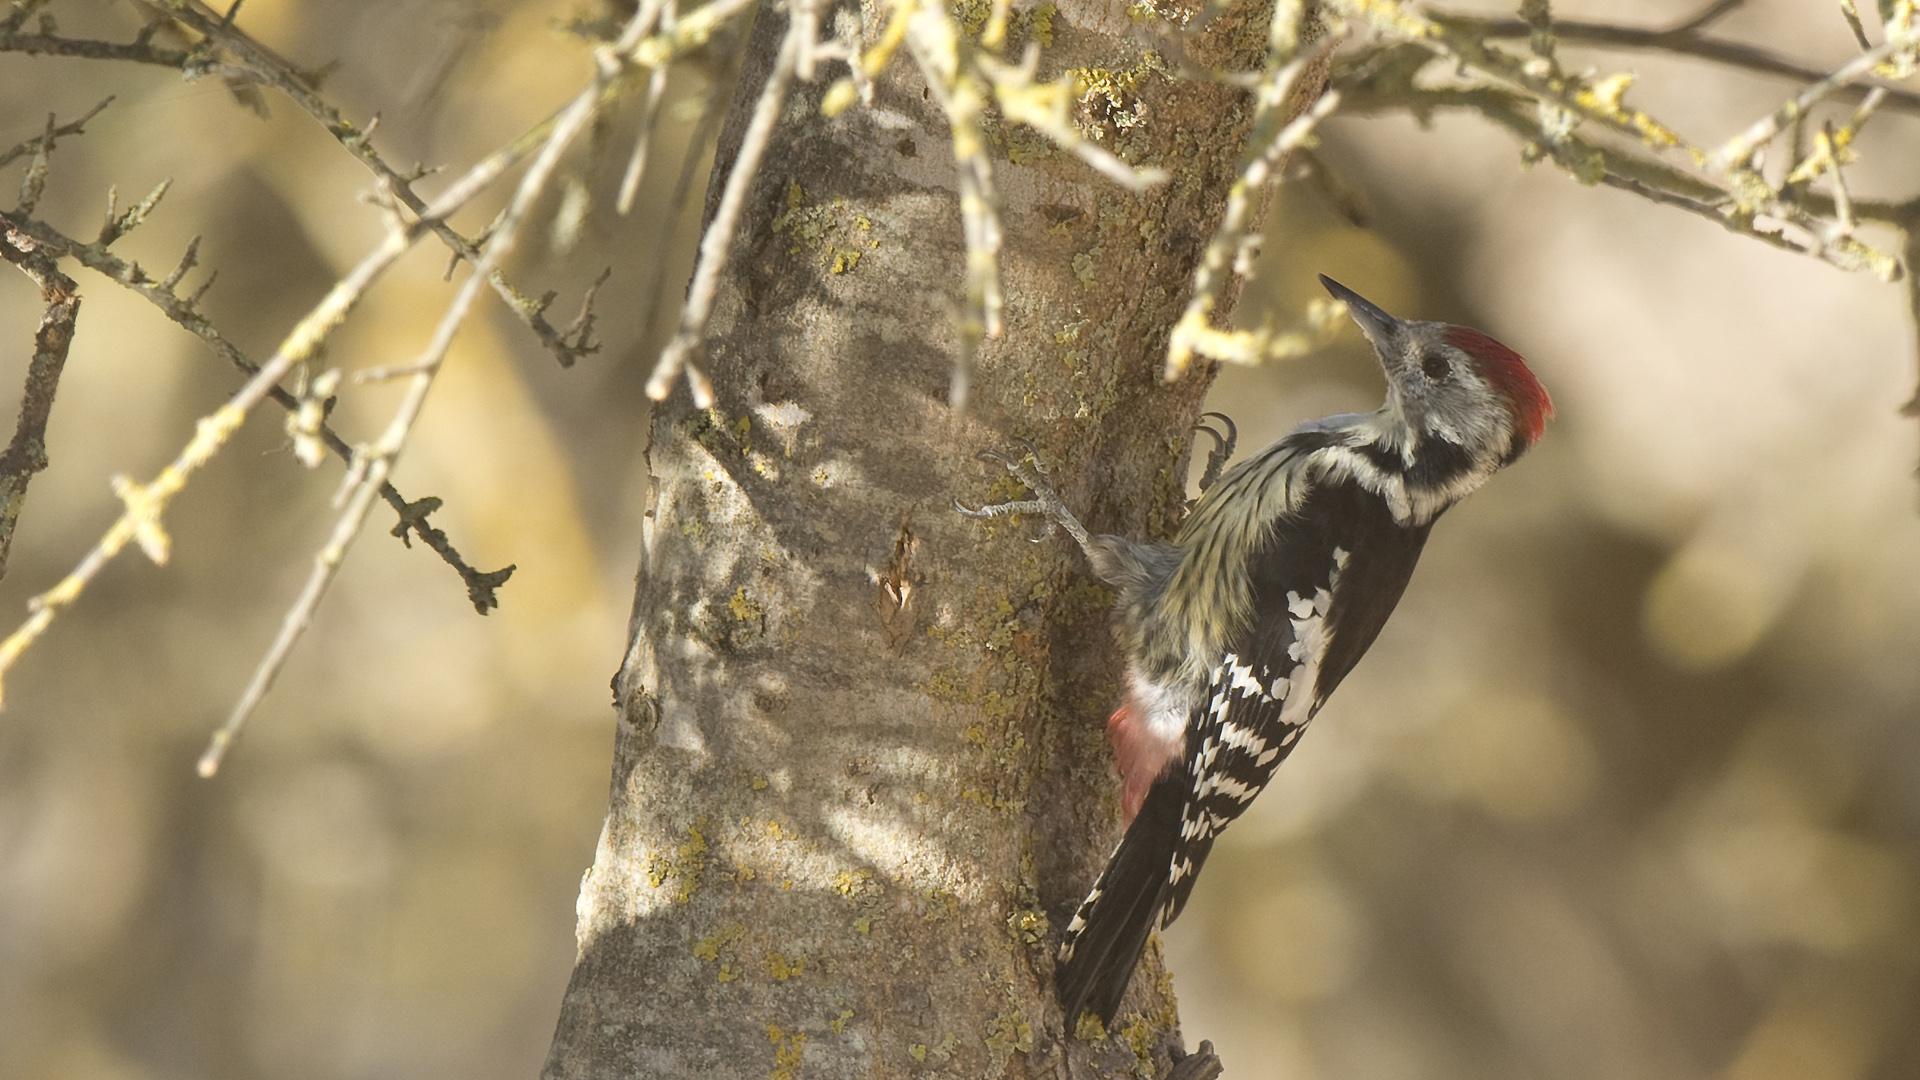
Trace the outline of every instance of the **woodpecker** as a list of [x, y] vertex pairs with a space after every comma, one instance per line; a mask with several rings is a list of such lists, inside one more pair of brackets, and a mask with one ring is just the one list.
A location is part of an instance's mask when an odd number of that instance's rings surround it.
[[1107, 723], [1121, 776], [1125, 833], [1066, 931], [1055, 970], [1067, 1031], [1088, 1011], [1110, 1026], [1152, 927], [1166, 927], [1180, 914], [1216, 836], [1251, 805], [1328, 697], [1372, 643], [1402, 595], [1435, 519], [1538, 441], [1553, 410], [1549, 396], [1520, 355], [1477, 329], [1395, 318], [1336, 281], [1320, 276], [1372, 344], [1387, 379], [1386, 399], [1377, 411], [1312, 420], [1221, 475], [1217, 465], [1231, 455], [1234, 429], [1217, 433], [1210, 477], [1172, 544], [1139, 544], [1117, 536], [1089, 534], [1054, 493], [1037, 459], [985, 450], [1031, 491], [1031, 499], [956, 510], [973, 518], [1036, 513], [1074, 536], [1098, 576], [1116, 589], [1114, 628], [1127, 661], [1125, 697]]

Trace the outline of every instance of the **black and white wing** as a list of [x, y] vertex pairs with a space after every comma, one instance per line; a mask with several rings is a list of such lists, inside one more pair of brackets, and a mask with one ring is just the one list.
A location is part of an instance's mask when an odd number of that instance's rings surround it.
[[1056, 977], [1070, 1030], [1083, 1009], [1111, 1022], [1151, 928], [1170, 924], [1181, 912], [1216, 836], [1249, 806], [1296, 744], [1321, 705], [1369, 647], [1404, 590], [1429, 529], [1397, 526], [1383, 502], [1345, 481], [1313, 489], [1298, 512], [1280, 523], [1251, 565], [1254, 607], [1259, 613], [1285, 612], [1285, 617], [1258, 617], [1225, 648], [1197, 712], [1189, 721], [1184, 758], [1152, 786], [1138, 815], [1069, 926]]
[[1214, 839], [1261, 792], [1329, 696], [1371, 645], [1409, 581], [1430, 527], [1404, 528], [1395, 524], [1382, 502], [1346, 482], [1313, 490], [1297, 516], [1280, 529], [1256, 561], [1253, 576], [1255, 610], [1265, 612], [1285, 611], [1285, 618], [1255, 618], [1253, 628], [1229, 645], [1209, 685], [1200, 715], [1190, 727], [1183, 771], [1188, 785], [1160, 923], [1163, 928], [1179, 916]]

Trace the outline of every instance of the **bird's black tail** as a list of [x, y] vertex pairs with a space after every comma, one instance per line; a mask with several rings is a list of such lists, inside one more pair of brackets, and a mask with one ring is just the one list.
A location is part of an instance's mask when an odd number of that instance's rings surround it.
[[1056, 970], [1056, 983], [1068, 1035], [1074, 1032], [1082, 1012], [1091, 1011], [1110, 1027], [1153, 925], [1167, 899], [1172, 861], [1180, 830], [1187, 783], [1181, 770], [1175, 769], [1154, 783], [1137, 815], [1068, 928]]

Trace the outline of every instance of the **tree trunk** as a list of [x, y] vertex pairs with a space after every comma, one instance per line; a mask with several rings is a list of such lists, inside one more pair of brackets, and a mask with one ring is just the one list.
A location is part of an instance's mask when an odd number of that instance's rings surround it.
[[[707, 362], [718, 403], [699, 412], [678, 392], [654, 412], [649, 456], [656, 497], [640, 569], [628, 652], [615, 684], [619, 715], [608, 819], [579, 900], [579, 956], [545, 1072], [548, 1077], [1028, 1076], [1071, 1061], [1074, 1075], [1160, 1075], [1179, 1040], [1174, 1002], [1155, 947], [1148, 949], [1112, 1039], [1064, 1038], [1050, 979], [1059, 932], [1118, 836], [1117, 790], [1102, 721], [1119, 697], [1117, 657], [1105, 625], [1111, 599], [1064, 537], [1033, 545], [1034, 522], [982, 525], [955, 515], [949, 502], [1017, 496], [999, 467], [975, 461], [975, 451], [1030, 439], [1089, 528], [1137, 537], [1168, 535], [1182, 514], [1187, 450], [1209, 372], [1161, 384], [1162, 351], [1237, 168], [1251, 107], [1243, 91], [1167, 76], [1118, 4], [1062, 5], [1047, 29], [1016, 18], [1016, 31], [1051, 34], [1048, 64], [1085, 66], [1084, 124], [1130, 162], [1166, 167], [1172, 181], [1134, 197], [1023, 131], [996, 130], [995, 180], [1004, 196], [1006, 333], [982, 349], [969, 409], [957, 417], [947, 404], [964, 255], [949, 126], [904, 56], [878, 77], [873, 105], [822, 118], [818, 84], [798, 83], [752, 191], [718, 300]], [[786, 27], [783, 11], [761, 11], [714, 172], [721, 184]], [[1189, 55], [1193, 62], [1247, 69], [1264, 47], [1264, 12], [1235, 9], [1215, 21]], [[885, 15], [866, 11], [870, 42]]]

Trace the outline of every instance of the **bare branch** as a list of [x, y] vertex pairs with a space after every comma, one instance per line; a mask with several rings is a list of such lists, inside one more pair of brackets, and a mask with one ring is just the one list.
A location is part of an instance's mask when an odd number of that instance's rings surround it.
[[153, 46], [149, 40], [150, 32], [144, 32], [133, 41], [125, 44], [66, 38], [51, 34], [27, 34], [0, 25], [0, 52], [13, 52], [33, 56], [47, 56], [126, 61], [180, 69], [188, 62], [190, 54], [184, 51]]
[[116, 99], [110, 94], [79, 118], [66, 124], [54, 127], [47, 133], [24, 141], [0, 153], [0, 168], [23, 156], [51, 151], [53, 140], [84, 133], [84, 125], [95, 117]]
[[39, 286], [46, 309], [35, 335], [33, 356], [29, 362], [16, 430], [10, 443], [0, 455], [0, 579], [5, 575], [13, 533], [33, 474], [47, 467], [45, 432], [73, 336], [79, 305], [76, 283], [59, 270], [54, 255], [41, 249], [28, 235], [16, 227], [13, 216], [0, 212], [5, 234], [0, 236], [0, 256], [20, 267]]
[[1670, 28], [1667, 33], [1675, 35], [1689, 34], [1704, 28], [1745, 4], [1746, 0], [1715, 0], [1698, 13]]
[[[180, 66], [191, 75], [209, 73], [252, 82], [278, 90], [322, 125], [336, 140], [390, 187], [393, 197], [416, 215], [424, 215], [427, 201], [411, 189], [420, 176], [402, 173], [386, 162], [370, 144], [377, 118], [364, 129], [356, 128], [317, 92], [315, 75], [300, 70], [235, 27], [226, 16], [189, 0], [168, 0], [169, 13], [183, 25], [202, 35], [235, 58], [233, 63], [184, 55]], [[497, 269], [488, 281], [563, 367], [572, 365], [582, 354], [545, 320], [533, 301], [510, 283]], [[472, 263], [477, 256], [476, 246], [444, 222], [437, 222], [433, 232], [459, 259]], [[554, 117], [521, 136], [521, 157], [550, 132]]]
[[1843, 16], [1861, 49], [1866, 50], [1872, 47], [1853, 0], [1840, 0], [1840, 9]]
[[[1819, 219], [1836, 213], [1832, 200], [1811, 192], [1800, 194], [1793, 205], [1770, 199], [1763, 209], [1742, 208], [1739, 199], [1724, 187], [1655, 159], [1634, 154], [1616, 146], [1603, 147], [1571, 133], [1544, 133], [1537, 104], [1523, 95], [1493, 87], [1430, 87], [1417, 85], [1406, 68], [1387, 65], [1371, 72], [1351, 73], [1340, 81], [1348, 116], [1398, 108], [1423, 117], [1443, 108], [1467, 108], [1512, 132], [1543, 156], [1548, 156], [1583, 182], [1605, 184], [1712, 220], [1726, 228], [1788, 251], [1817, 257], [1845, 270], [1868, 269], [1889, 281], [1901, 277], [1899, 260], [1845, 236], [1831, 236]], [[1899, 225], [1913, 212], [1907, 207], [1853, 199], [1852, 211], [1858, 218]], [[1763, 214], [1800, 229], [1814, 242], [1802, 243], [1760, 224]]]
[[1136, 193], [1167, 181], [1167, 172], [1157, 167], [1135, 167], [1085, 137], [1070, 120], [1070, 106], [1075, 97], [1074, 76], [1068, 75], [1052, 82], [1037, 82], [1035, 78], [1040, 54], [1037, 45], [1030, 44], [1018, 68], [983, 55], [973, 57], [975, 65], [991, 86], [994, 100], [1007, 122], [1025, 124], [1048, 138], [1056, 146], [1071, 153], [1110, 180]]
[[1715, 157], [1715, 164], [1724, 169], [1747, 160], [1757, 147], [1778, 135], [1783, 126], [1804, 115], [1813, 105], [1866, 75], [1899, 52], [1913, 48], [1915, 42], [1900, 38], [1892, 38], [1878, 46], [1864, 52], [1819, 80], [1727, 142]]
[[102, 248], [108, 247], [120, 238], [140, 226], [158, 205], [170, 188], [172, 180], [162, 180], [138, 203], [123, 213], [116, 213], [114, 190], [110, 189], [106, 216], [95, 245]]
[[[1556, 21], [1553, 25], [1554, 34], [1561, 42], [1667, 52], [1688, 56], [1802, 82], [1815, 82], [1827, 74], [1760, 48], [1699, 35], [1689, 23], [1673, 29], [1649, 29], [1579, 21]], [[1448, 14], [1445, 21], [1475, 28], [1488, 39], [1512, 38], [1530, 35], [1532, 29], [1522, 20], [1478, 20]], [[1920, 93], [1881, 86], [1889, 95], [1890, 104], [1901, 111], [1920, 114]], [[1853, 85], [1839, 89], [1840, 96], [1855, 97], [1868, 93], [1868, 87]]]
[[[36, 220], [22, 219], [17, 226], [35, 241], [61, 257], [71, 257], [153, 304], [164, 316], [203, 340], [214, 352], [250, 376], [260, 367], [197, 311], [197, 300], [206, 285], [184, 300], [173, 292], [178, 283], [197, 263], [197, 242], [190, 242], [180, 265], [161, 282], [152, 281], [137, 264], [130, 263], [99, 247], [83, 244]], [[487, 574], [468, 565], [442, 531], [428, 526], [423, 519], [414, 522], [413, 534], [418, 536], [462, 577], [472, 596]], [[341, 461], [352, 462], [354, 450], [330, 427], [322, 422], [315, 431], [318, 438]], [[411, 502], [389, 483], [380, 495], [402, 517], [402, 526], [409, 525], [408, 509], [428, 500]], [[298, 409], [299, 400], [276, 385], [269, 390], [269, 398], [288, 411]], [[483, 615], [498, 603], [489, 596], [484, 604], [476, 598], [476, 606]], [[404, 540], [408, 534], [406, 527], [395, 533]]]
[[50, 113], [46, 133], [38, 139], [36, 151], [22, 180], [17, 209], [22, 213], [30, 213], [36, 208], [43, 191], [50, 164], [50, 154], [55, 144], [54, 129], [54, 117]]
[[[649, 77], [646, 100], [643, 105], [634, 147], [616, 199], [616, 212], [623, 216], [630, 212], [647, 160], [657, 120], [659, 106], [664, 98], [669, 70], [665, 64], [654, 68]], [[672, 0], [668, 0], [659, 16], [663, 30], [671, 31], [677, 11]]]
[[1250, 363], [1283, 355], [1295, 355], [1309, 347], [1314, 337], [1278, 336], [1270, 332], [1226, 332], [1212, 327], [1211, 319], [1263, 193], [1290, 151], [1308, 141], [1315, 126], [1340, 104], [1340, 91], [1328, 90], [1305, 111], [1286, 122], [1287, 106], [1301, 77], [1339, 43], [1340, 38], [1331, 35], [1308, 55], [1287, 57], [1273, 69], [1258, 91], [1255, 116], [1239, 178], [1230, 190], [1223, 217], [1196, 270], [1192, 296], [1170, 335], [1163, 377], [1170, 381], [1181, 376], [1195, 355]]
[[[1903, 274], [1901, 262], [1891, 254], [1868, 246], [1821, 220], [1833, 212], [1831, 203], [1801, 191], [1774, 189], [1751, 161], [1755, 151], [1810, 105], [1881, 63], [1906, 56], [1913, 44], [1903, 38], [1850, 63], [1815, 84], [1711, 156], [1653, 118], [1622, 103], [1633, 78], [1622, 73], [1595, 82], [1573, 77], [1550, 79], [1507, 52], [1489, 46], [1477, 36], [1478, 20], [1430, 20], [1408, 11], [1392, 0], [1327, 0], [1333, 7], [1364, 19], [1395, 43], [1362, 56], [1359, 75], [1347, 83], [1364, 96], [1423, 115], [1438, 101], [1467, 105], [1523, 135], [1530, 158], [1548, 156], [1585, 183], [1607, 183], [1630, 190], [1655, 189], [1680, 198], [1660, 201], [1712, 213], [1724, 226], [1784, 248], [1813, 255], [1844, 269], [1868, 269], [1891, 281]], [[1598, 147], [1574, 134], [1579, 120], [1589, 120], [1633, 137], [1654, 154], [1677, 150], [1698, 175]], [[1512, 88], [1513, 98], [1493, 87], [1435, 88], [1418, 84], [1414, 76], [1427, 65], [1423, 52]], [[1878, 209], [1855, 201], [1853, 210], [1865, 218]]]
[[197, 767], [201, 777], [213, 777], [241, 727], [262, 701], [308, 626], [369, 514], [374, 500], [410, 437], [454, 339], [495, 266], [511, 252], [529, 210], [546, 187], [568, 146], [589, 126], [606, 101], [606, 90], [626, 72], [623, 58], [657, 17], [658, 1], [639, 10], [616, 45], [597, 50], [593, 80], [564, 109], [495, 226], [470, 275], [455, 294], [410, 377], [405, 395], [380, 437], [358, 458], [365, 466], [327, 540], [317, 555], [301, 592], [287, 612], [277, 634], [224, 725], [213, 736]]
[[[125, 504], [122, 515], [74, 570], [52, 589], [33, 599], [30, 618], [0, 645], [0, 677], [45, 630], [58, 611], [74, 603], [100, 570], [131, 542], [137, 542], [156, 562], [165, 558], [167, 540], [159, 519], [172, 498], [183, 489], [191, 476], [218, 453], [258, 403], [281, 392], [277, 384], [297, 364], [309, 359], [358, 303], [376, 279], [423, 236], [506, 169], [525, 152], [518, 142], [485, 158], [437, 199], [414, 224], [390, 231], [385, 243], [367, 256], [296, 325], [275, 353], [222, 408], [198, 422], [194, 438], [152, 482], [143, 485], [118, 477], [113, 485]], [[106, 255], [106, 244], [96, 243], [81, 249], [94, 258]], [[378, 480], [365, 486], [369, 501], [385, 479], [383, 470]], [[137, 266], [129, 266], [129, 275], [145, 279]]]
[[393, 234], [383, 246], [370, 255], [295, 327], [274, 357], [217, 411], [199, 421], [194, 438], [152, 482], [143, 485], [118, 477], [114, 487], [126, 505], [119, 519], [65, 579], [30, 603], [31, 615], [25, 623], [0, 644], [0, 677], [9, 669], [21, 653], [42, 634], [58, 612], [74, 603], [94, 577], [130, 542], [137, 542], [157, 562], [165, 559], [166, 539], [159, 518], [169, 501], [183, 489], [191, 475], [213, 458], [247, 417], [252, 407], [264, 399], [293, 365], [311, 355], [352, 308], [375, 278], [403, 254], [425, 229]]
[[[786, 99], [798, 60], [800, 24], [790, 24], [773, 69], [762, 89], [716, 209], [701, 242], [699, 256], [683, 307], [679, 329], [662, 352], [645, 388], [650, 399], [662, 400], [685, 371], [697, 406], [704, 409], [712, 403], [711, 391], [698, 373], [697, 359], [704, 345], [706, 326], [745, 199]], [[714, 0], [696, 14], [703, 14], [728, 2], [744, 4], [744, 0]], [[681, 21], [675, 32], [683, 33], [693, 17]]]
[[957, 321], [957, 350], [949, 390], [949, 407], [956, 413], [963, 411], [969, 398], [972, 364], [983, 339], [1000, 334], [1002, 301], [998, 259], [1002, 237], [998, 189], [994, 184], [983, 121], [989, 92], [975, 72], [956, 21], [943, 6], [916, 2], [906, 23], [905, 44], [923, 75], [933, 100], [947, 117], [958, 174], [958, 202], [966, 251], [964, 277], [965, 299]]
[[[707, 91], [700, 115], [689, 138], [672, 191], [667, 200], [654, 247], [659, 252], [671, 252], [680, 222], [691, 199], [697, 172], [703, 157], [702, 150], [711, 143], [723, 118], [725, 97], [717, 88], [732, 84], [735, 80], [749, 35], [739, 32], [735, 46], [729, 53], [724, 72]], [[661, 287], [670, 263], [664, 258], [650, 261], [647, 281], [640, 293], [647, 298], [646, 314], [640, 322], [639, 340], [650, 341], [660, 320], [662, 299], [670, 293]]]

